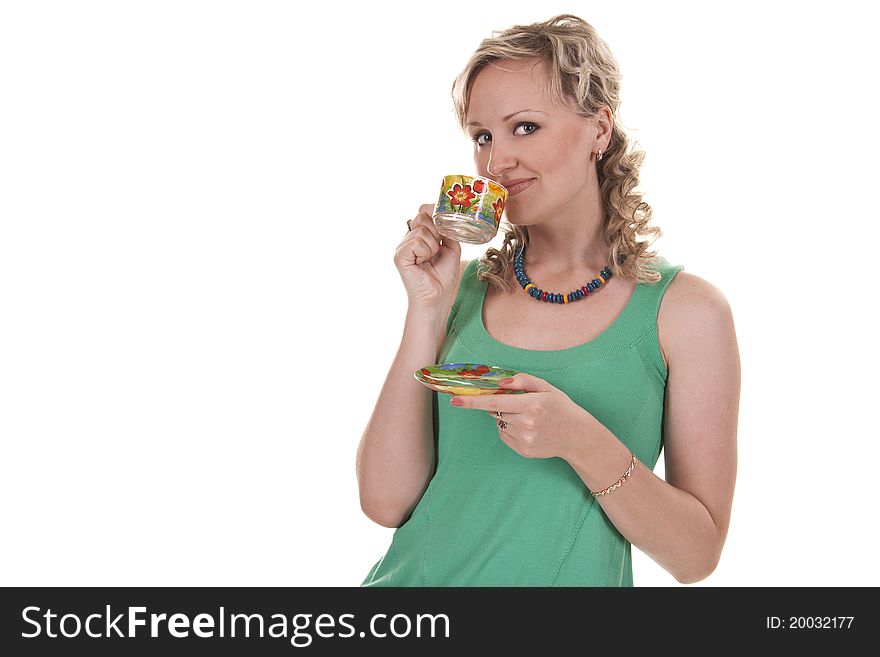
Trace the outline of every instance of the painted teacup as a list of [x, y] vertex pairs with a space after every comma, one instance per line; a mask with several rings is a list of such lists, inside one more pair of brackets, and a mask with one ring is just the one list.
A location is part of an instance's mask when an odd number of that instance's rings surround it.
[[459, 241], [475, 244], [483, 244], [493, 239], [497, 233], [508, 194], [507, 189], [497, 182], [488, 178], [463, 175], [448, 175], [443, 177], [439, 200], [436, 204], [433, 217], [441, 235]]

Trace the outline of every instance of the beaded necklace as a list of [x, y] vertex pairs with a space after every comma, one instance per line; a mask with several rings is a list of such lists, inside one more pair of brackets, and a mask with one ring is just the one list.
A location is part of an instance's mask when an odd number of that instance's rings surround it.
[[612, 276], [610, 266], [606, 265], [592, 280], [580, 288], [566, 294], [545, 292], [537, 287], [526, 274], [524, 268], [524, 258], [525, 248], [524, 246], [514, 258], [514, 271], [517, 279], [524, 290], [532, 297], [537, 300], [553, 303], [570, 303], [581, 299], [596, 291], [606, 283]]

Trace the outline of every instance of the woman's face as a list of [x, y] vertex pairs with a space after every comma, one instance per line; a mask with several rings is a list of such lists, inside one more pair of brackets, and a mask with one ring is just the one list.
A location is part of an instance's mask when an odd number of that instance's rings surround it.
[[[591, 190], [590, 182], [595, 179], [595, 166], [590, 166], [591, 154], [597, 131], [595, 122], [552, 100], [547, 90], [548, 76], [546, 64], [536, 59], [496, 62], [485, 66], [475, 78], [470, 94], [466, 129], [474, 142], [474, 159], [478, 174], [495, 180], [507, 186], [510, 192], [506, 207], [507, 218], [511, 223], [522, 225], [541, 223], [548, 218], [565, 211], [573, 203], [578, 207], [596, 193]], [[509, 184], [519, 180], [532, 180], [526, 188]]]

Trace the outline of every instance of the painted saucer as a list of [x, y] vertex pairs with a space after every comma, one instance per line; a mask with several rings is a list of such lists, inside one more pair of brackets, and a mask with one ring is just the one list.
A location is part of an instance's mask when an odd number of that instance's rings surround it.
[[525, 392], [520, 390], [509, 390], [500, 388], [498, 382], [503, 379], [513, 377], [518, 371], [505, 369], [484, 364], [464, 363], [444, 363], [425, 366], [414, 373], [416, 380], [434, 390], [454, 395], [469, 395], [512, 394]]

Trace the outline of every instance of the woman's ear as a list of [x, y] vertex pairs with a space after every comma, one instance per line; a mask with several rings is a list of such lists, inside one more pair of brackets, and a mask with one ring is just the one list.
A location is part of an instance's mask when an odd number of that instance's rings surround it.
[[610, 144], [613, 125], [613, 116], [610, 109], [606, 106], [602, 106], [597, 113], [596, 118], [597, 131], [596, 138], [596, 146], [597, 150], [607, 151]]

